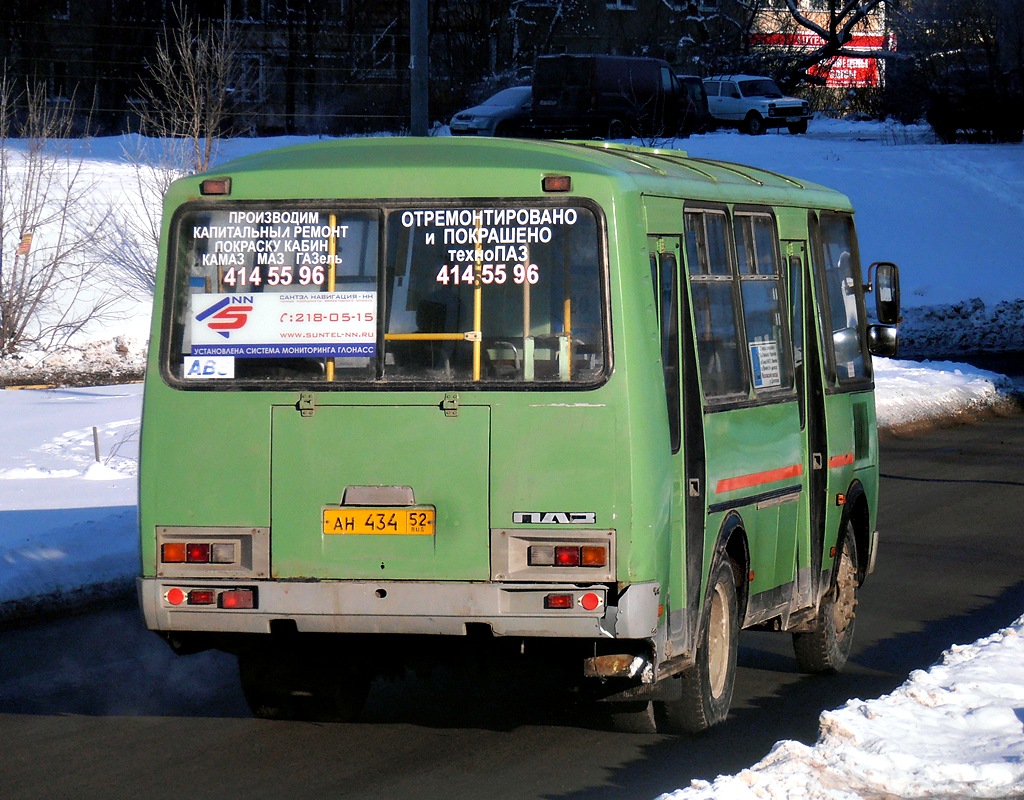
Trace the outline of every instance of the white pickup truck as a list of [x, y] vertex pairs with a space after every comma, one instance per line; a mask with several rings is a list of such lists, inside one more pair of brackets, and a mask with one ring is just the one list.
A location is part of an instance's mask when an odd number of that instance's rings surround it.
[[810, 114], [807, 102], [798, 98], [786, 97], [771, 78], [760, 76], [742, 75], [711, 76], [704, 80], [710, 113], [718, 124], [738, 127], [743, 132], [754, 135], [762, 134], [770, 127], [786, 126], [792, 134], [806, 133]]

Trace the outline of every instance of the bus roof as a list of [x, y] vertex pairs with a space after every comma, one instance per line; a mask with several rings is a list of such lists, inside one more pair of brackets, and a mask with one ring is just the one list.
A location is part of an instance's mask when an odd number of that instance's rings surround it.
[[[342, 197], [367, 197], [367, 189], [372, 188], [374, 197], [525, 196], [540, 193], [539, 175], [566, 174], [574, 178], [573, 192], [586, 194], [586, 176], [619, 183], [618, 189], [681, 198], [842, 209], [851, 209], [849, 198], [841, 193], [814, 183], [759, 168], [691, 156], [680, 150], [642, 147], [595, 141], [522, 140], [480, 137], [369, 137], [324, 141], [265, 151], [225, 163], [215, 171], [181, 180], [187, 194], [194, 197], [197, 182], [211, 176], [231, 176], [233, 199], [256, 199]], [[367, 175], [366, 180], [338, 183], [336, 171]], [[291, 180], [268, 179], [271, 173], [289, 173]], [[245, 179], [258, 173], [264, 177], [256, 182]], [[516, 178], [529, 177], [524, 190]]]

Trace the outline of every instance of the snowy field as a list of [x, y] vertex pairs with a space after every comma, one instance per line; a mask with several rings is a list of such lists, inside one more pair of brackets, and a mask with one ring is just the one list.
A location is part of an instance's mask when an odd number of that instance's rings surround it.
[[[749, 137], [727, 132], [692, 138], [675, 145], [696, 156], [750, 163], [832, 186], [850, 195], [857, 209], [863, 261], [892, 260], [900, 264], [912, 354], [950, 355], [966, 348], [1024, 350], [1024, 257], [1020, 233], [1024, 228], [1024, 145], [939, 146], [930, 142], [926, 131], [878, 124], [815, 121], [806, 138], [784, 134]], [[869, 701], [854, 700], [821, 716], [820, 740], [813, 748], [793, 741], [780, 742], [762, 761], [738, 775], [667, 791], [666, 798], [805, 798], [821, 800], [1024, 796], [1024, 617], [979, 642], [953, 644], [938, 665], [915, 673], [893, 694]], [[141, 386], [0, 391], [0, 617], [38, 601], [98, 588], [126, 585], [137, 572], [136, 481]], [[879, 424], [888, 427], [911, 427], [939, 418], [968, 417], [1005, 403], [1014, 386], [1009, 379], [959, 362], [876, 359]], [[17, 366], [0, 362], [0, 378], [47, 361], [86, 371], [109, 362], [128, 370], [141, 366], [150, 310], [129, 302], [120, 325], [86, 333], [74, 349], [58, 356], [27, 353]], [[130, 203], [118, 139], [91, 141], [87, 166], [95, 174], [101, 202]], [[280, 140], [248, 140], [229, 143], [224, 157], [269, 147]]]

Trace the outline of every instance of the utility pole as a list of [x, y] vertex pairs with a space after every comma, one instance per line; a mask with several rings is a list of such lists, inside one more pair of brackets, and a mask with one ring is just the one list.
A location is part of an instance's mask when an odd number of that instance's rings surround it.
[[416, 136], [428, 136], [428, 63], [427, 40], [428, 25], [427, 0], [410, 0], [410, 65], [411, 135]]

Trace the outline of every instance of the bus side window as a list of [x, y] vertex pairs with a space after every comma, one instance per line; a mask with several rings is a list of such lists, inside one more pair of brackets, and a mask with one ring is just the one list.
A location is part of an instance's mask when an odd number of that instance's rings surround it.
[[743, 314], [754, 392], [784, 390], [793, 388], [792, 352], [789, 347], [785, 324], [784, 295], [774, 219], [770, 214], [761, 213], [737, 212], [734, 217], [734, 231], [738, 262]]
[[739, 326], [737, 317], [736, 281], [731, 265], [727, 217], [723, 210], [685, 211], [686, 252], [694, 326], [703, 389], [706, 399], [723, 399], [747, 394], [747, 381], [739, 348]]
[[661, 252], [655, 264], [655, 254], [651, 253], [652, 265], [655, 277], [655, 290], [659, 294], [658, 303], [661, 337], [661, 345], [670, 435], [671, 453], [677, 453], [681, 446], [681, 415], [679, 330], [678, 319], [678, 264], [676, 254], [671, 252]]
[[823, 212], [816, 227], [815, 245], [816, 266], [823, 290], [819, 299], [832, 337], [824, 343], [831, 358], [833, 377], [842, 385], [859, 381], [869, 377], [869, 360], [866, 354], [863, 297], [859, 281], [860, 271], [859, 260], [852, 220], [849, 216]]

